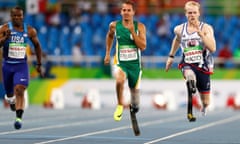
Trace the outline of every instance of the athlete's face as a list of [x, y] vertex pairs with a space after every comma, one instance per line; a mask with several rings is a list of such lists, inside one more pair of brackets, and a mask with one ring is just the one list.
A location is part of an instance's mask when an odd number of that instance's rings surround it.
[[193, 23], [194, 23], [199, 20], [200, 15], [199, 8], [196, 6], [187, 6], [185, 9], [185, 14], [188, 20], [188, 22]]
[[11, 11], [11, 19], [14, 26], [18, 26], [22, 25], [23, 19], [23, 11], [22, 10], [14, 9]]
[[121, 13], [123, 20], [132, 20], [135, 13], [135, 11], [133, 9], [132, 5], [128, 4], [124, 4], [126, 3], [122, 4]]

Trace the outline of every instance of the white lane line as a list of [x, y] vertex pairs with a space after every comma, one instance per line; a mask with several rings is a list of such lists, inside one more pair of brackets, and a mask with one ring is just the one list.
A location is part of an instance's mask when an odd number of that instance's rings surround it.
[[103, 118], [105, 119], [94, 120], [90, 120], [83, 122], [84, 121], [72, 123], [62, 124], [56, 125], [46, 126], [34, 128], [19, 130], [15, 131], [17, 130], [12, 131], [0, 132], [0, 135], [5, 135], [9, 134], [22, 133], [36, 131], [49, 129], [60, 128], [68, 127], [72, 126], [83, 125], [90, 124], [103, 123], [107, 121], [111, 121], [110, 120], [112, 121], [112, 118]]
[[147, 142], [143, 143], [146, 144], [151, 144], [155, 143], [169, 139], [182, 135], [197, 131], [208, 128], [214, 126], [223, 124], [238, 120], [239, 118], [240, 120], [240, 115], [236, 116], [235, 116], [225, 119], [214, 122], [204, 125], [197, 127], [187, 130], [172, 134], [168, 136], [167, 136], [157, 139]]
[[[63, 141], [75, 139], [83, 137], [87, 137], [88, 136], [100, 134], [113, 132], [116, 131], [127, 129], [130, 129], [131, 127], [131, 125], [127, 125], [129, 126], [116, 127], [118, 128], [111, 129], [107, 129], [99, 131], [92, 132], [79, 135], [69, 137], [58, 139], [46, 141], [41, 142], [37, 143], [33, 143], [36, 144], [46, 144], [50, 143]], [[163, 120], [149, 121], [150, 122], [141, 123], [140, 126], [147, 126], [157, 124], [169, 122], [176, 121], [182, 119], [182, 117], [178, 116], [174, 116], [176, 117], [167, 118]]]

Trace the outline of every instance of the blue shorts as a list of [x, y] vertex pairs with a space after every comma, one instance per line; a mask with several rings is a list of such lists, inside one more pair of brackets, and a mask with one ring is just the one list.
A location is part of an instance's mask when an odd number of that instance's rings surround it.
[[196, 85], [199, 92], [205, 94], [210, 93], [210, 86], [211, 88], [210, 81], [210, 75], [198, 70], [197, 67], [190, 65], [183, 65], [181, 69], [182, 73], [184, 73], [184, 70], [189, 69], [190, 69], [195, 73], [197, 82]]
[[3, 83], [6, 94], [13, 94], [14, 92], [14, 87], [19, 84], [27, 87], [29, 83], [29, 75], [28, 64], [26, 63], [9, 63], [3, 62], [2, 68], [3, 78]]

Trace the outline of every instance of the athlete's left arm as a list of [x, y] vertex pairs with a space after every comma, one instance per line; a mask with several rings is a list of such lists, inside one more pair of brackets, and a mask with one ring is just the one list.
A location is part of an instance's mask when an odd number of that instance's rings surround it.
[[28, 29], [28, 34], [29, 38], [32, 42], [34, 46], [36, 56], [37, 60], [37, 67], [36, 67], [38, 72], [41, 74], [41, 63], [42, 51], [41, 46], [39, 40], [37, 36], [37, 32], [35, 28], [29, 26]]
[[135, 43], [139, 49], [143, 51], [144, 50], [146, 49], [146, 30], [145, 25], [139, 22], [138, 23], [138, 36], [137, 33], [134, 31], [130, 31], [132, 35], [135, 42]]
[[210, 52], [215, 52], [216, 50], [216, 43], [214, 35], [214, 31], [212, 27], [210, 25], [206, 24], [204, 24], [202, 30], [198, 32], [199, 36], [201, 37], [203, 42], [206, 47], [206, 48], [210, 50]]

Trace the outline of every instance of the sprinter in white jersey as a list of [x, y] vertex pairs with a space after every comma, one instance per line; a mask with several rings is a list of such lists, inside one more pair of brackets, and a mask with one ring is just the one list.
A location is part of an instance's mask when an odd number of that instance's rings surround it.
[[202, 111], [204, 116], [206, 113], [206, 109], [210, 102], [210, 76], [213, 72], [213, 59], [211, 54], [216, 51], [216, 45], [213, 28], [209, 24], [201, 22], [199, 19], [200, 15], [200, 3], [193, 1], [188, 1], [185, 5], [185, 15], [187, 19], [187, 22], [176, 26], [174, 29], [175, 36], [172, 42], [171, 50], [170, 51], [169, 56], [166, 62], [166, 71], [168, 71], [172, 65], [175, 54], [180, 46], [182, 50], [182, 59], [179, 65], [179, 69], [180, 68], [186, 81], [188, 87], [189, 83], [194, 89], [199, 91], [201, 97], [202, 105]]

